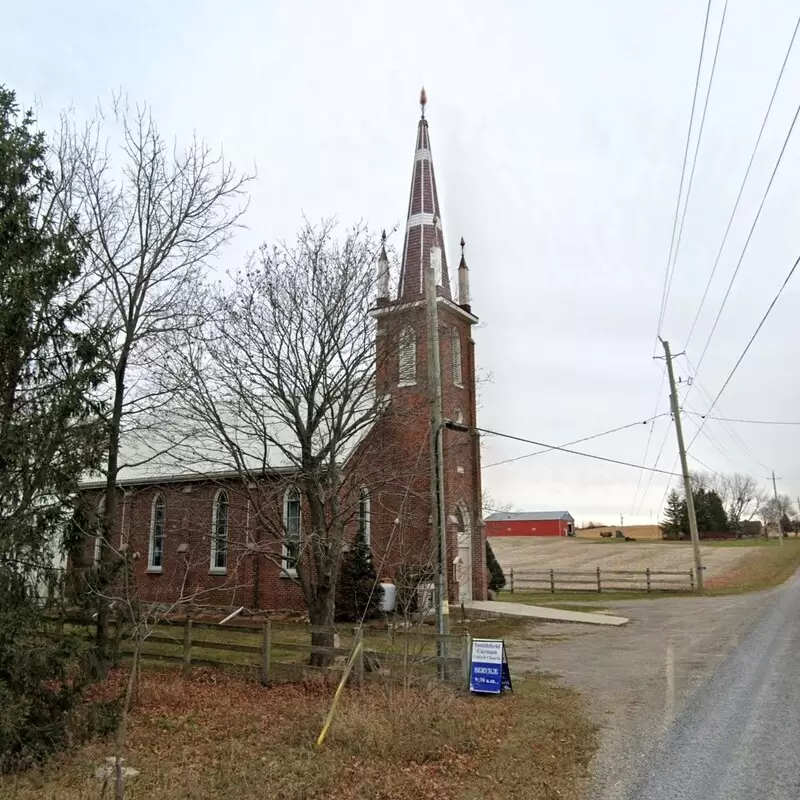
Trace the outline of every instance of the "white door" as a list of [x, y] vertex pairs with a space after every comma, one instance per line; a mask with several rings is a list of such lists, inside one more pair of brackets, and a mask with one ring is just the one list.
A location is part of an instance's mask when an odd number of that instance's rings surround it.
[[467, 603], [472, 600], [472, 538], [468, 512], [459, 505], [456, 510], [458, 549], [458, 557], [456, 565], [456, 578], [458, 585], [460, 602]]

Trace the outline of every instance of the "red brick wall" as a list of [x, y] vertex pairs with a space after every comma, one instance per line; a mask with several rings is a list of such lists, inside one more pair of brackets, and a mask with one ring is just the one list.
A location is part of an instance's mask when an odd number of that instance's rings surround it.
[[[281, 526], [286, 478], [245, 488], [238, 481], [205, 481], [129, 487], [118, 509], [115, 534], [135, 552], [135, 577], [141, 598], [148, 601], [169, 603], [183, 595], [202, 605], [236, 608], [241, 605], [264, 609], [303, 609], [301, 589], [279, 569], [280, 543], [274, 536]], [[404, 306], [378, 321], [378, 390], [390, 399], [388, 410], [349, 461], [342, 502], [353, 513], [346, 535], [354, 535], [358, 488], [363, 485], [370, 489], [372, 550], [378, 577], [393, 577], [402, 565], [436, 563], [436, 546], [431, 533], [430, 468], [426, 328], [424, 308]], [[480, 448], [476, 434], [444, 430], [443, 438], [448, 554], [448, 579], [451, 602], [458, 598], [451, 565], [458, 552], [456, 527], [452, 520], [458, 503], [468, 511], [472, 531], [473, 595], [478, 600], [486, 597], [485, 540], [481, 525]], [[440, 306], [440, 347], [443, 378], [443, 409], [446, 418], [457, 419], [459, 410], [465, 424], [476, 425], [474, 348], [469, 323], [452, 308]], [[214, 496], [221, 486], [230, 494], [228, 572], [221, 576], [211, 571], [211, 545]], [[408, 322], [417, 332], [417, 385], [409, 387], [397, 387], [397, 331]], [[147, 570], [153, 501], [158, 492], [165, 498], [165, 534], [162, 572]], [[453, 327], [461, 333], [463, 386], [453, 386], [451, 334]]]

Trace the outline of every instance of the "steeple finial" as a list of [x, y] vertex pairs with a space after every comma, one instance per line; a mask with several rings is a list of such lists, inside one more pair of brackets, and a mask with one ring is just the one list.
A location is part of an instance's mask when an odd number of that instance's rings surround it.
[[381, 237], [381, 250], [379, 256], [377, 268], [377, 300], [389, 299], [389, 263], [386, 251], [386, 233], [384, 228]]
[[424, 120], [425, 114], [425, 107], [427, 103], [427, 97], [426, 92], [424, 86], [421, 89], [420, 96], [421, 116]]
[[459, 264], [458, 273], [459, 297], [459, 305], [470, 312], [469, 281], [469, 272], [466, 261], [464, 252], [465, 248], [465, 241], [462, 235], [460, 242], [461, 250], [461, 259]]

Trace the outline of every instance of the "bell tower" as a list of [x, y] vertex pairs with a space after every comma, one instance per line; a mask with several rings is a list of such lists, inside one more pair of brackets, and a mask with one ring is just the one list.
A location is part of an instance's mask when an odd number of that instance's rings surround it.
[[426, 111], [427, 97], [423, 87], [420, 97], [421, 114], [417, 127], [409, 200], [396, 298], [389, 296], [388, 259], [383, 246], [377, 264], [377, 299], [373, 314], [377, 322], [378, 373], [375, 380], [378, 392], [388, 400], [390, 410], [381, 435], [387, 444], [386, 455], [398, 460], [398, 475], [406, 475], [413, 503], [387, 500], [396, 511], [395, 523], [405, 526], [405, 535], [421, 553], [430, 551], [432, 542], [429, 459], [430, 433], [428, 363], [428, 334], [425, 309], [424, 273], [433, 264], [437, 306], [443, 418], [469, 427], [470, 431], [445, 429], [442, 434], [446, 520], [448, 592], [451, 602], [486, 598], [485, 541], [481, 516], [480, 444], [477, 432], [475, 364], [472, 328], [479, 320], [472, 312], [464, 238], [460, 239], [461, 255], [457, 276], [458, 298], [453, 299]]

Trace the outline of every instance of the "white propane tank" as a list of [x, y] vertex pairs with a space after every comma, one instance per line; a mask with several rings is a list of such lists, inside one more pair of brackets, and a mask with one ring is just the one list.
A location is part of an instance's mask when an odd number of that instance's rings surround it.
[[394, 611], [396, 603], [396, 585], [390, 582], [381, 582], [380, 586], [383, 590], [383, 594], [380, 607], [382, 612], [390, 612]]

